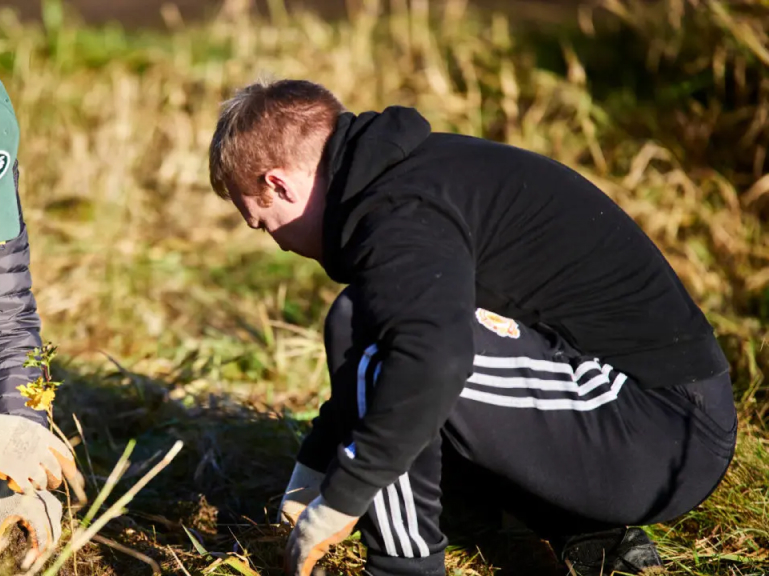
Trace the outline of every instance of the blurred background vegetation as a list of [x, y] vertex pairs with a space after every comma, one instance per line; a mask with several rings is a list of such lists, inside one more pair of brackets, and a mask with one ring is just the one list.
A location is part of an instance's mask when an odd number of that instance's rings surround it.
[[[208, 183], [207, 148], [221, 100], [257, 77], [304, 77], [325, 84], [355, 113], [397, 104], [417, 107], [437, 130], [461, 132], [518, 145], [553, 157], [579, 170], [618, 202], [660, 247], [712, 323], [730, 359], [742, 424], [739, 454], [723, 485], [710, 501], [675, 524], [651, 527], [673, 574], [763, 574], [769, 570], [769, 471], [766, 374], [769, 366], [769, 3], [765, 0], [607, 0], [581, 3], [564, 1], [354, 0], [299, 2], [234, 0], [116, 1], [0, 1], [0, 77], [11, 95], [21, 124], [21, 196], [32, 245], [34, 285], [46, 338], [60, 347], [58, 370], [67, 383], [56, 406], [59, 423], [74, 439], [95, 494], [130, 438], [137, 439], [137, 470], [149, 464], [178, 437], [187, 444], [172, 466], [150, 484], [127, 514], [107, 526], [102, 541], [90, 544], [64, 572], [84, 574], [150, 574], [148, 562], [114, 546], [117, 541], [154, 559], [164, 573], [199, 573], [216, 561], [194, 549], [182, 524], [210, 549], [239, 555], [260, 573], [278, 573], [281, 533], [267, 525], [289, 474], [298, 439], [328, 391], [321, 337], [322, 318], [338, 290], [316, 265], [279, 251], [244, 225], [236, 211], [213, 194]], [[499, 562], [470, 539], [450, 555], [451, 567], [465, 574], [488, 573], [503, 563], [510, 574], [558, 574], [551, 566], [527, 567], [533, 544], [516, 553], [506, 534]], [[353, 543], [336, 551], [328, 566], [346, 573], [358, 570], [360, 549]], [[208, 573], [240, 573], [220, 563]], [[73, 413], [83, 422], [83, 437], [75, 429]]]

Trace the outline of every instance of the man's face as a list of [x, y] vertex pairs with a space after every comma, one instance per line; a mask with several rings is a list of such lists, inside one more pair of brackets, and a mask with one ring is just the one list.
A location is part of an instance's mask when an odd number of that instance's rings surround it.
[[[322, 250], [322, 231], [323, 209], [325, 205], [325, 190], [314, 171], [299, 169], [275, 169], [268, 172], [265, 178], [267, 186], [261, 195], [250, 195], [247, 186], [230, 185], [231, 198], [250, 228], [267, 231], [282, 250], [295, 252], [300, 255], [320, 261]], [[264, 198], [270, 198], [272, 203], [268, 202]]]

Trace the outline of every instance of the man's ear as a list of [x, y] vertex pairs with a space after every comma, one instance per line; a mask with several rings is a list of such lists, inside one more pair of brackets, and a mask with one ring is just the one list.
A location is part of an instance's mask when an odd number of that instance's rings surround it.
[[291, 202], [295, 202], [297, 199], [291, 183], [290, 177], [286, 170], [278, 168], [267, 171], [265, 175], [265, 180], [272, 193], [282, 199]]

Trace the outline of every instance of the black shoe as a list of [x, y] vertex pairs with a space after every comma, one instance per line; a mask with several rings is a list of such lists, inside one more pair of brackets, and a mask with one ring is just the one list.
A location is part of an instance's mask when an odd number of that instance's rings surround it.
[[640, 574], [644, 570], [654, 567], [662, 567], [663, 565], [654, 545], [644, 531], [639, 528], [621, 528], [613, 530], [574, 536], [563, 542], [558, 558], [568, 566], [576, 576], [609, 576], [614, 572], [629, 574]]

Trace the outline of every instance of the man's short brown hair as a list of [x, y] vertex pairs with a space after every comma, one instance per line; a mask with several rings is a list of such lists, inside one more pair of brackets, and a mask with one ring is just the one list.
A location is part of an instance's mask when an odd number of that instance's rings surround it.
[[[219, 196], [226, 199], [230, 197], [227, 182], [237, 182], [243, 193], [261, 196], [264, 189], [266, 171], [276, 168], [314, 167], [320, 160], [325, 143], [332, 132], [338, 117], [346, 110], [337, 98], [323, 86], [304, 80], [281, 80], [273, 82], [257, 82], [242, 89], [223, 105], [209, 149], [209, 168], [211, 185]], [[249, 183], [247, 188], [239, 183]]]

